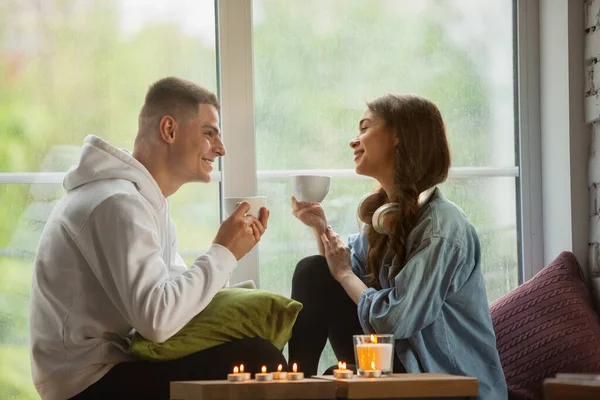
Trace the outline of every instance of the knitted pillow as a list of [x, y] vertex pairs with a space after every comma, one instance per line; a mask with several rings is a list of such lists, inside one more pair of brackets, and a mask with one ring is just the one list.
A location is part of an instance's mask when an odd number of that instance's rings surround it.
[[600, 319], [592, 308], [589, 291], [579, 265], [574, 255], [569, 252], [563, 252], [550, 264], [528, 281], [503, 297], [491, 304], [490, 310], [497, 339], [497, 346], [508, 386], [510, 399], [541, 399], [543, 380], [560, 372], [587, 372], [600, 373]]

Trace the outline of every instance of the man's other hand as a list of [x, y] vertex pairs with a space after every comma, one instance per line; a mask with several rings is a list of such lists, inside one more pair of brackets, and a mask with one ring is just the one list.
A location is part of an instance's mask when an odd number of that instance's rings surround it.
[[270, 212], [264, 206], [260, 210], [260, 215], [258, 219], [246, 214], [250, 209], [250, 204], [247, 202], [241, 202], [234, 212], [221, 225], [213, 243], [222, 245], [231, 251], [238, 261], [253, 248], [260, 240], [266, 229]]

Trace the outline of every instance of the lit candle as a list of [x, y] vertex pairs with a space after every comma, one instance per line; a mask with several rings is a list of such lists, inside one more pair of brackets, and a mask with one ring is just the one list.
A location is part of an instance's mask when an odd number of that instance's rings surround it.
[[379, 343], [376, 335], [370, 334], [370, 343], [362, 343], [356, 345], [356, 353], [358, 361], [358, 368], [361, 370], [368, 370], [373, 362], [375, 364], [375, 368], [370, 369], [377, 369], [383, 371], [390, 371], [392, 370], [391, 366], [393, 353], [393, 345], [390, 343]]
[[287, 379], [287, 372], [283, 371], [282, 370], [282, 364], [278, 365], [277, 372], [274, 372], [273, 374], [273, 378], [276, 380], [283, 380]]
[[267, 373], [266, 365], [261, 368], [261, 373], [256, 373], [255, 375], [255, 379], [258, 381], [269, 381], [273, 380], [273, 374], [271, 373]]
[[363, 373], [364, 373], [364, 377], [372, 378], [376, 378], [381, 377], [382, 373], [380, 369], [375, 369], [375, 361], [371, 362], [371, 369], [369, 370], [364, 370]]
[[294, 371], [287, 374], [288, 380], [303, 380], [304, 378], [304, 373], [302, 372], [297, 372], [298, 369], [297, 364], [298, 363], [294, 363], [292, 369]]
[[344, 362], [338, 362], [338, 369], [334, 369], [333, 372], [335, 378], [340, 379], [351, 379], [353, 376], [353, 371], [347, 369], [347, 364]]
[[251, 378], [251, 374], [249, 373], [244, 372], [244, 366], [245, 365], [241, 364], [239, 370], [240, 368], [240, 375], [241, 373], [244, 377], [244, 380], [250, 380]]
[[243, 381], [244, 379], [244, 375], [239, 373], [239, 370], [237, 366], [235, 366], [233, 370], [233, 373], [229, 373], [227, 377], [229, 382], [236, 382]]

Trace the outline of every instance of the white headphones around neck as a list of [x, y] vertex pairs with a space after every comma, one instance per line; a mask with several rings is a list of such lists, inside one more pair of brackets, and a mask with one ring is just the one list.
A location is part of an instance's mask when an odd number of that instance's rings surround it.
[[[373, 214], [371, 221], [372, 226], [375, 231], [381, 234], [390, 235], [391, 233], [385, 226], [386, 218], [398, 212], [398, 203], [394, 202], [387, 203], [379, 207]], [[420, 208], [428, 202], [432, 196], [435, 190], [435, 186], [420, 193], [418, 202], [419, 208]], [[362, 202], [372, 194], [368, 194], [362, 198], [357, 209], [361, 209]]]

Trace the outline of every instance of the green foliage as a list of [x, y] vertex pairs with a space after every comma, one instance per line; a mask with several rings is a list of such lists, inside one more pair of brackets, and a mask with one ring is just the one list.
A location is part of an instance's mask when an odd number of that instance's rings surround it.
[[27, 344], [28, 325], [28, 302], [31, 277], [31, 264], [30, 260], [22, 261], [4, 257], [0, 257], [0, 265], [2, 268], [2, 279], [0, 283], [0, 344], [6, 343], [17, 344]]
[[40, 399], [36, 391], [31, 382], [31, 377], [29, 358], [29, 347], [26, 345], [15, 346], [0, 344], [0, 398], [8, 400], [27, 400]]
[[2, 280], [0, 280], [0, 399], [22, 400], [39, 398], [32, 384], [29, 359], [28, 330], [29, 291], [31, 275], [31, 260], [21, 261], [0, 256], [0, 266], [2, 274]]

